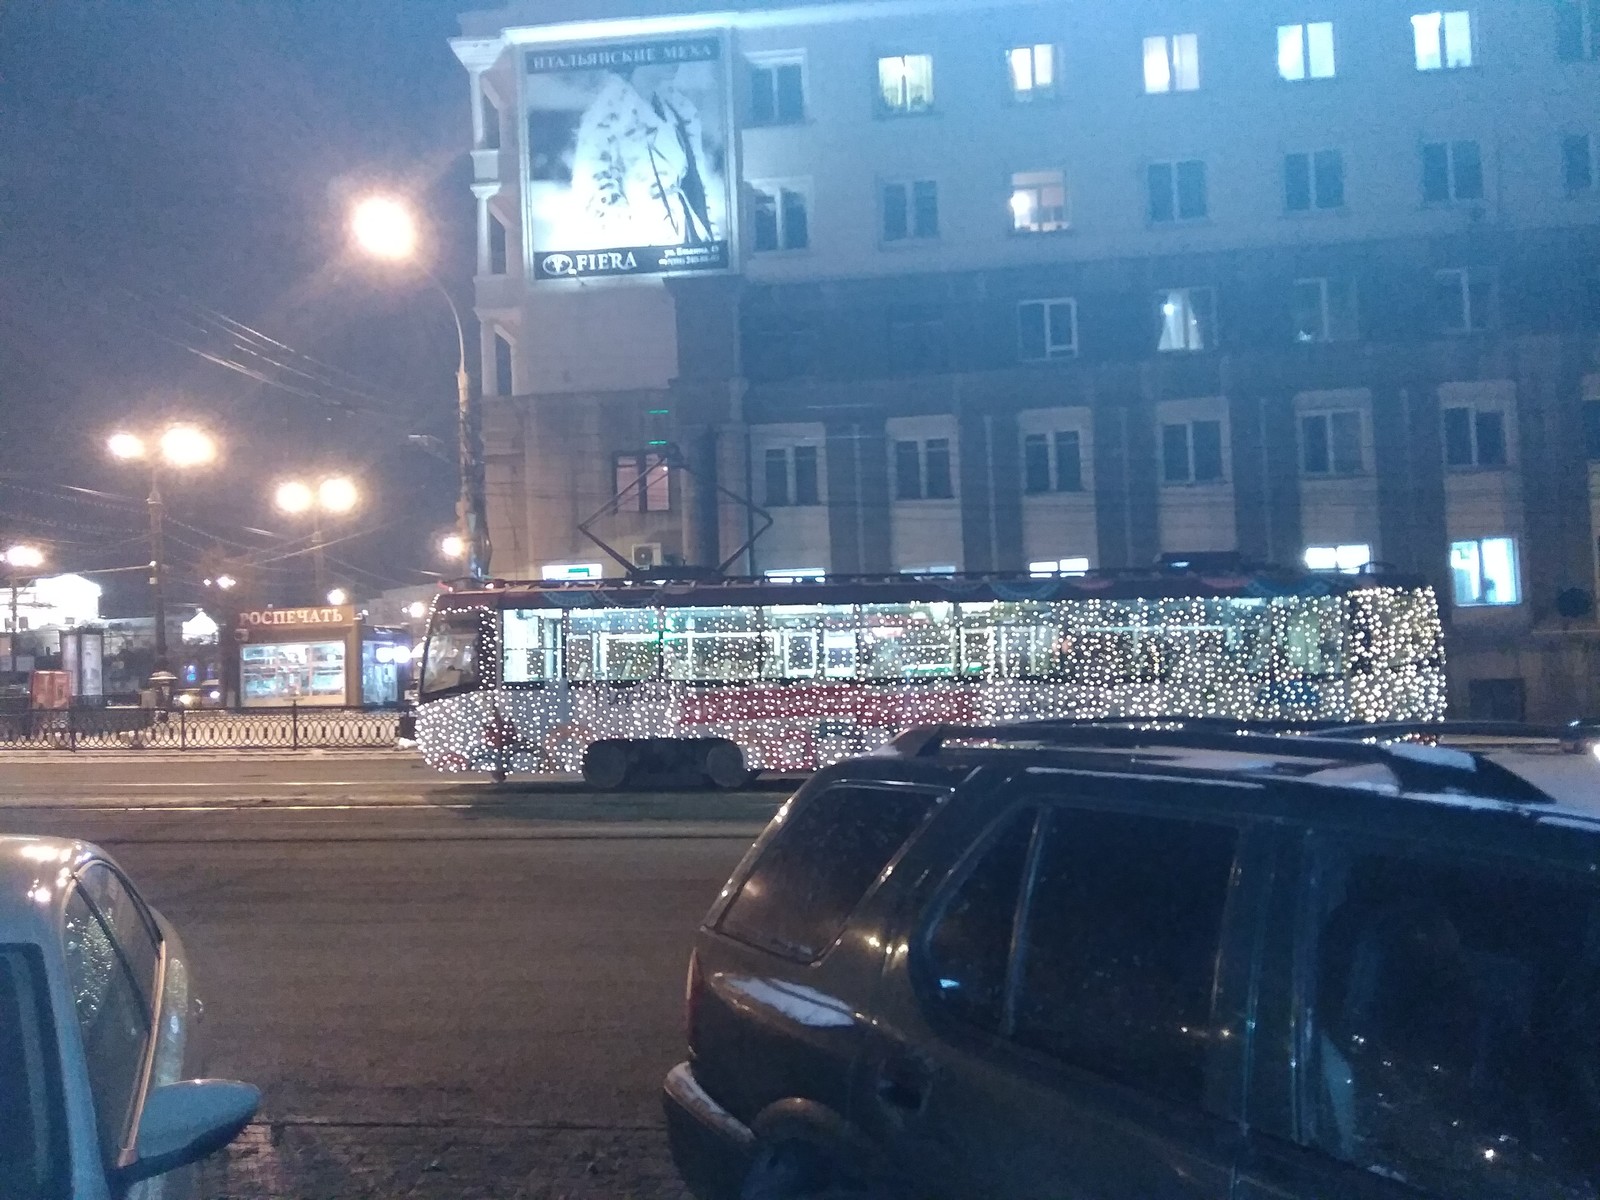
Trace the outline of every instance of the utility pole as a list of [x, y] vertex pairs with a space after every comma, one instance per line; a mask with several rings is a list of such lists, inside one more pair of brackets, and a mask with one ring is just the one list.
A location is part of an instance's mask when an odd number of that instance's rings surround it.
[[152, 557], [150, 581], [152, 586], [155, 644], [155, 659], [152, 674], [152, 681], [159, 691], [163, 684], [170, 685], [175, 679], [170, 670], [165, 613], [165, 573], [163, 537], [164, 503], [160, 487], [160, 467], [152, 460], [151, 477], [151, 488], [147, 501], [150, 520], [150, 541]]

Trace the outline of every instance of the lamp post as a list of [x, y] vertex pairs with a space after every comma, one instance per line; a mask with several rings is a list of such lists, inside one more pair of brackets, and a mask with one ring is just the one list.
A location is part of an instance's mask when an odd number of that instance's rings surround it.
[[279, 511], [292, 516], [310, 514], [312, 522], [312, 552], [315, 592], [320, 594], [327, 590], [326, 567], [322, 519], [324, 515], [342, 516], [354, 510], [360, 502], [360, 492], [354, 481], [343, 474], [325, 477], [313, 484], [299, 479], [287, 480], [279, 484], [274, 493], [274, 502]]
[[21, 572], [39, 569], [44, 563], [44, 552], [34, 545], [18, 544], [8, 547], [0, 556], [8, 570], [10, 597], [9, 674], [15, 675], [17, 663], [17, 642], [19, 630], [19, 589], [21, 585]]
[[[486, 511], [486, 491], [480, 413], [471, 387], [462, 314], [452, 294], [431, 271], [427, 277], [448, 303], [458, 337], [458, 358], [456, 375], [459, 489], [457, 504], [457, 527], [463, 542], [468, 575], [479, 579], [487, 577], [491, 553]], [[368, 256], [387, 262], [415, 261], [419, 239], [416, 220], [407, 205], [392, 197], [374, 196], [361, 201], [353, 210], [350, 229], [356, 245]]]
[[155, 659], [150, 681], [164, 701], [175, 678], [170, 669], [165, 620], [165, 568], [163, 538], [164, 504], [161, 484], [164, 469], [185, 470], [206, 466], [216, 459], [217, 443], [208, 433], [192, 425], [174, 423], [152, 436], [123, 431], [110, 436], [107, 444], [109, 452], [118, 461], [147, 463], [150, 473], [150, 490], [147, 500], [150, 524], [151, 572], [150, 578], [155, 626]]

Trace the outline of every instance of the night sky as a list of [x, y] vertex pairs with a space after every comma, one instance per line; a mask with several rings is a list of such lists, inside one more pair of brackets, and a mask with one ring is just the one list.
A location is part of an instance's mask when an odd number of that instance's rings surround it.
[[[174, 599], [201, 600], [200, 576], [245, 564], [264, 600], [310, 600], [306, 559], [279, 557], [297, 546], [257, 533], [294, 535], [295, 524], [270, 509], [272, 483], [297, 469], [346, 468], [363, 478], [368, 501], [328, 536], [359, 535], [332, 548], [335, 580], [368, 594], [380, 586], [425, 581], [436, 536], [452, 522], [455, 468], [409, 443], [407, 434], [434, 434], [453, 446], [455, 340], [447, 309], [419, 273], [352, 259], [343, 228], [350, 199], [376, 187], [408, 193], [431, 225], [430, 257], [463, 306], [469, 308], [472, 245], [467, 78], [446, 43], [457, 30], [458, 0], [0, 0], [0, 538], [45, 539], [60, 570], [140, 563], [144, 481], [102, 454], [107, 433], [177, 415], [201, 420], [227, 443], [220, 466], [168, 488], [174, 528]], [[148, 611], [138, 574], [106, 575], [108, 613]], [[204, 360], [196, 350], [248, 367], [265, 382]]]

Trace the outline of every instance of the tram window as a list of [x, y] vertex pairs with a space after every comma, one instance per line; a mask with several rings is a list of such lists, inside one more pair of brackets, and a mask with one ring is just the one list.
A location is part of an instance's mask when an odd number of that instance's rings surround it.
[[755, 679], [760, 672], [762, 649], [758, 610], [744, 607], [672, 608], [664, 610], [663, 651], [666, 677], [673, 680], [726, 681]]
[[856, 647], [857, 615], [853, 605], [775, 605], [764, 608], [766, 650], [762, 668], [762, 677], [770, 679], [854, 679], [856, 675]]
[[1045, 677], [1055, 673], [1060, 626], [1059, 606], [1043, 602], [988, 601], [964, 603], [960, 606], [962, 634], [962, 674], [1007, 678]]
[[633, 609], [613, 608], [600, 611], [570, 612], [567, 652], [568, 678], [618, 683], [657, 678], [660, 664], [660, 623], [658, 610], [653, 608]]
[[502, 681], [507, 684], [542, 682], [557, 679], [560, 675], [561, 612], [557, 610], [537, 609], [510, 609], [503, 612], [502, 661]]
[[873, 679], [908, 679], [948, 676], [956, 673], [956, 636], [955, 605], [947, 600], [904, 604], [863, 605], [861, 646], [867, 677]]

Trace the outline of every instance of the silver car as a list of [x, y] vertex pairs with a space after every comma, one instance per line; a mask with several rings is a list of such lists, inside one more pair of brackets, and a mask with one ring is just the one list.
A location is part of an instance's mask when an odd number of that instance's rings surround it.
[[178, 1171], [228, 1144], [247, 1124], [260, 1104], [259, 1090], [245, 1083], [189, 1078], [198, 1045], [195, 1026], [201, 1007], [193, 992], [189, 961], [177, 932], [143, 900], [111, 857], [90, 844], [62, 839], [0, 836], [0, 1200], [171, 1200], [193, 1185], [192, 1172]]

